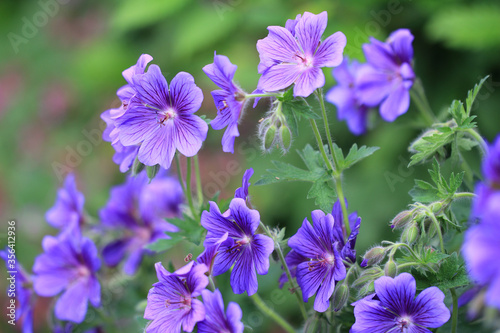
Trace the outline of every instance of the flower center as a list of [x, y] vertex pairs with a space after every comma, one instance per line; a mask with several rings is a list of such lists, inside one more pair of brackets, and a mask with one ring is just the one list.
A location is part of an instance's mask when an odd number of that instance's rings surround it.
[[313, 58], [314, 57], [303, 54], [296, 53], [296, 55], [295, 56], [298, 62], [298, 63], [307, 68], [309, 68], [313, 66]]
[[151, 232], [150, 228], [144, 227], [140, 227], [135, 229], [135, 234], [137, 238], [145, 242], [147, 242], [150, 240], [151, 236]]
[[191, 301], [192, 301], [191, 297], [189, 297], [181, 296], [179, 300], [178, 301], [174, 301], [168, 300], [170, 299], [165, 300], [165, 308], [169, 308], [172, 305], [178, 305], [179, 308], [184, 309], [190, 309], [191, 307]]
[[251, 243], [251, 237], [246, 235], [244, 237], [237, 241], [236, 241], [234, 245], [226, 250], [227, 252], [228, 253], [232, 253], [241, 251], [241, 248]]
[[407, 332], [407, 331], [411, 324], [411, 321], [409, 317], [405, 316], [404, 317], [400, 317], [396, 319], [396, 326], [399, 330], [401, 332]]
[[172, 119], [176, 117], [177, 115], [176, 111], [174, 109], [170, 108], [168, 108], [168, 109], [158, 114], [159, 118], [158, 122], [162, 125], [166, 125], [164, 124], [170, 119]]
[[329, 253], [325, 253], [320, 257], [315, 258], [317, 259], [311, 259], [308, 263], [308, 270], [311, 271], [317, 266], [334, 266], [335, 264], [335, 259], [334, 255]]
[[91, 273], [88, 267], [83, 265], [79, 265], [77, 269], [77, 274], [78, 278], [80, 278], [90, 276]]

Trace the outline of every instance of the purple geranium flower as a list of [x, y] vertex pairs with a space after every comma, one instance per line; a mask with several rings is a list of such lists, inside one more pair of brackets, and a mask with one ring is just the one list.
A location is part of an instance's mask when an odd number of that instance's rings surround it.
[[127, 84], [119, 89], [117, 94], [120, 99], [122, 104], [119, 108], [113, 108], [105, 111], [101, 114], [101, 118], [106, 122], [107, 127], [103, 132], [103, 140], [111, 143], [113, 148], [115, 149], [115, 153], [113, 157], [113, 161], [120, 166], [120, 171], [125, 172], [131, 167], [138, 153], [139, 147], [138, 145], [125, 146], [120, 142], [119, 133], [115, 120], [126, 112], [131, 98], [136, 94], [136, 90], [134, 89], [132, 79], [135, 74], [144, 74], [147, 64], [154, 59], [149, 54], [142, 54], [139, 58], [136, 64], [127, 69], [121, 73], [127, 82]]
[[500, 243], [497, 238], [500, 234], [500, 214], [496, 216], [489, 216], [490, 220], [483, 220], [478, 224], [473, 226], [467, 230], [462, 248], [462, 252], [470, 275], [477, 284], [487, 286], [487, 291], [485, 300], [487, 304], [494, 306], [500, 309], [500, 262], [497, 257], [500, 250]]
[[163, 268], [159, 262], [155, 265], [159, 281], [153, 285], [148, 294], [144, 318], [152, 321], [146, 328], [147, 333], [174, 332], [181, 332], [181, 328], [187, 332], [192, 332], [197, 322], [202, 321], [205, 317], [205, 308], [201, 301], [196, 298], [208, 284], [208, 278], [205, 274], [207, 268], [204, 264], [196, 265], [191, 262], [178, 271], [171, 274]]
[[224, 304], [222, 296], [219, 290], [217, 288], [213, 293], [208, 290], [202, 290], [203, 303], [204, 303], [206, 312], [204, 320], [198, 323], [198, 333], [212, 333], [216, 332], [235, 333], [242, 333], [244, 329], [244, 325], [241, 321], [242, 313], [240, 306], [234, 302], [229, 303], [226, 313], [224, 313]]
[[424, 290], [415, 299], [416, 293], [416, 283], [414, 277], [407, 273], [402, 273], [394, 279], [386, 276], [381, 277], [375, 281], [375, 287], [376, 295], [371, 295], [355, 303], [354, 313], [356, 320], [350, 331], [352, 333], [363, 333], [368, 332], [373, 333], [398, 332], [430, 333], [432, 332], [424, 327], [436, 328], [441, 326], [449, 320], [450, 316], [450, 312], [443, 302], [445, 295], [436, 287], [431, 287]]
[[55, 228], [63, 229], [70, 226], [82, 224], [84, 220], [84, 215], [83, 208], [85, 199], [82, 193], [77, 190], [74, 174], [68, 174], [64, 182], [63, 188], [58, 189], [56, 201], [53, 207], [47, 211], [45, 216], [48, 223]]
[[414, 37], [408, 29], [399, 29], [391, 34], [385, 43], [371, 37], [370, 44], [363, 45], [363, 50], [368, 63], [358, 70], [357, 83], [360, 101], [364, 104], [375, 107], [380, 104], [380, 113], [383, 119], [391, 122], [408, 110], [410, 102], [410, 96], [409, 92], [413, 84], [415, 77], [412, 67], [413, 49], [411, 45]]
[[253, 168], [251, 168], [246, 170], [243, 176], [242, 181], [242, 187], [237, 188], [235, 192], [235, 198], [240, 198], [246, 201], [247, 202], [249, 202], [249, 193], [250, 179], [254, 173], [254, 172]]
[[126, 112], [116, 119], [116, 126], [119, 131], [119, 137], [122, 144], [126, 146], [140, 144], [138, 155], [139, 161], [146, 165], [151, 166], [158, 164], [167, 169], [169, 168], [176, 150], [188, 157], [193, 156], [198, 152], [207, 135], [208, 126], [204, 120], [194, 114], [200, 107], [203, 100], [203, 93], [196, 85], [192, 76], [184, 72], [180, 72], [173, 78], [169, 87], [158, 66], [152, 64], [145, 74], [137, 74], [132, 77], [134, 89], [138, 92], [131, 99]]
[[179, 229], [164, 220], [166, 218], [178, 216], [180, 212], [180, 205], [183, 201], [182, 188], [177, 180], [161, 172], [149, 183], [146, 172], [142, 172], [135, 177], [129, 176], [125, 184], [114, 187], [111, 191], [111, 195], [107, 204], [99, 213], [101, 221], [105, 227], [111, 230], [118, 230], [121, 234], [120, 238], [107, 245], [103, 250], [103, 256], [105, 263], [109, 266], [116, 266], [127, 256], [124, 266], [124, 272], [131, 275], [135, 273], [145, 254], [153, 254], [144, 247], [160, 238], [170, 238], [165, 232], [174, 232]]
[[80, 323], [84, 320], [89, 300], [94, 307], [100, 306], [101, 296], [100, 285], [95, 273], [100, 269], [100, 262], [95, 244], [90, 239], [82, 237], [78, 225], [66, 230], [57, 237], [45, 236], [42, 242], [44, 253], [36, 257], [33, 268], [34, 278], [34, 290], [38, 295], [47, 297], [54, 296], [64, 291], [57, 301], [55, 308], [55, 314], [58, 319]]
[[367, 121], [369, 108], [360, 102], [358, 87], [356, 83], [357, 77], [361, 66], [358, 61], [354, 60], [349, 64], [349, 58], [345, 57], [341, 65], [336, 68], [332, 71], [333, 75], [337, 82], [337, 86], [333, 87], [326, 95], [326, 100], [337, 106], [337, 115], [339, 120], [346, 120], [350, 131], [356, 135], [360, 135], [366, 132], [367, 126]]
[[214, 55], [214, 63], [205, 66], [203, 70], [208, 77], [218, 86], [223, 90], [211, 91], [217, 110], [217, 117], [210, 122], [212, 126], [216, 131], [227, 127], [222, 139], [223, 151], [234, 153], [234, 144], [235, 138], [239, 136], [238, 126], [238, 122], [241, 117], [243, 108], [246, 101], [246, 93], [234, 83], [234, 76], [237, 66], [232, 64], [226, 56], [215, 54]]
[[278, 26], [268, 26], [269, 33], [267, 37], [256, 42], [260, 58], [260, 63], [257, 70], [262, 75], [258, 84], [258, 89], [265, 91], [277, 91], [288, 87], [294, 83], [294, 96], [308, 97], [315, 89], [323, 87], [325, 78], [321, 68], [338, 66], [342, 61], [342, 55], [346, 42], [346, 36], [341, 32], [337, 32], [321, 42], [321, 38], [327, 26], [327, 13], [323, 12], [317, 15], [305, 11], [302, 16], [298, 15], [295, 20], [288, 20], [285, 28]]
[[297, 254], [307, 258], [307, 260], [298, 264], [296, 274], [298, 284], [302, 290], [304, 302], [307, 302], [310, 297], [317, 293], [314, 305], [315, 310], [321, 312], [326, 311], [329, 306], [329, 300], [334, 291], [335, 285], [335, 281], [339, 281], [344, 279], [346, 275], [346, 269], [342, 261], [339, 245], [343, 240], [339, 238], [335, 230], [335, 223], [343, 223], [340, 221], [335, 221], [331, 214], [326, 214], [320, 210], [316, 210], [311, 213], [313, 222], [313, 227], [306, 218], [296, 234], [289, 239], [288, 244]]
[[[4, 260], [8, 274], [7, 277], [10, 285], [10, 278], [14, 275], [15, 283], [15, 296], [17, 303], [15, 311], [15, 322], [18, 323], [22, 320], [22, 333], [33, 333], [33, 290], [31, 287], [32, 282], [30, 277], [16, 259], [15, 255], [9, 247], [4, 250], [0, 251], [0, 258]], [[12, 291], [9, 292], [10, 287], [7, 288], [7, 296], [12, 297]], [[10, 272], [16, 272], [14, 273], [9, 273]]]
[[208, 269], [206, 274], [209, 276], [213, 275], [213, 270], [216, 257], [219, 251], [220, 245], [226, 242], [228, 237], [227, 231], [223, 236], [214, 243], [206, 247], [204, 251], [200, 254], [196, 260], [196, 263], [206, 265]]
[[256, 272], [262, 275], [267, 274], [269, 267], [269, 256], [274, 249], [274, 242], [270, 237], [259, 234], [255, 234], [260, 222], [260, 216], [259, 212], [248, 208], [244, 200], [240, 198], [234, 198], [231, 202], [228, 211], [223, 214], [220, 211], [216, 203], [210, 201], [210, 212], [204, 211], [201, 218], [201, 224], [207, 230], [207, 234], [204, 244], [205, 247], [209, 247], [219, 240], [226, 233], [228, 233], [228, 238], [219, 248], [218, 254], [215, 259], [214, 268], [214, 276], [224, 273], [234, 264], [233, 270], [231, 274], [230, 282], [234, 292], [240, 294], [247, 290], [248, 295], [253, 295], [257, 290], [258, 286]]
[[[332, 215], [334, 219], [333, 237], [337, 240], [336, 247], [340, 254], [342, 259], [352, 263], [356, 263], [356, 254], [355, 245], [361, 222], [361, 218], [354, 212], [349, 215], [349, 221], [351, 232], [349, 236], [347, 236], [343, 221], [343, 216], [340, 202], [337, 200], [334, 204], [332, 211]], [[288, 267], [289, 267], [292, 278], [296, 276], [297, 266], [300, 264], [309, 260], [308, 258], [298, 253], [292, 249], [285, 258]], [[281, 289], [283, 287], [284, 283], [289, 281], [284, 271], [279, 280]]]

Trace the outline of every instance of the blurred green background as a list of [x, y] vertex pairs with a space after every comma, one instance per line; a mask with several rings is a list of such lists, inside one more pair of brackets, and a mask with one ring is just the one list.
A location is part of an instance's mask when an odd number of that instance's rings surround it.
[[[104, 124], [100, 119], [101, 112], [120, 103], [114, 92], [125, 83], [120, 72], [134, 64], [141, 53], [150, 53], [169, 81], [179, 70], [191, 73], [206, 96], [200, 113], [214, 119], [216, 111], [209, 92], [217, 87], [202, 73], [202, 66], [213, 62], [213, 52], [226, 55], [238, 66], [236, 78], [243, 89], [250, 93], [258, 82], [256, 40], [266, 37], [268, 25], [284, 25], [286, 20], [306, 11], [317, 13], [328, 10], [329, 21], [325, 36], [340, 30], [346, 34], [348, 42], [345, 53], [352, 58], [364, 59], [360, 47], [371, 35], [383, 40], [396, 28], [409, 28], [415, 36], [415, 70], [424, 83], [430, 103], [436, 113], [446, 109], [453, 98], [464, 99], [468, 90], [485, 75], [492, 75], [480, 94], [474, 113], [478, 114], [479, 130], [490, 142], [498, 132], [500, 96], [500, 5], [498, 1], [432, 0], [411, 1], [383, 0], [350, 1], [248, 0], [133, 0], [93, 1], [73, 0], [11, 1], [3, 0], [0, 6], [0, 174], [0, 225], [14, 218], [18, 225], [17, 246], [19, 260], [29, 271], [35, 257], [41, 250], [40, 241], [44, 234], [56, 234], [44, 221], [44, 213], [53, 203], [65, 172], [72, 170], [76, 173], [79, 187], [86, 197], [86, 210], [94, 216], [107, 200], [110, 187], [122, 182], [124, 177], [112, 161], [113, 148], [99, 138]], [[335, 108], [329, 105], [332, 131], [336, 143], [345, 150], [353, 144], [382, 147], [373, 156], [346, 172], [344, 182], [350, 211], [357, 211], [363, 220], [357, 248], [360, 255], [372, 244], [394, 237], [387, 223], [412, 200], [408, 194], [415, 176], [427, 179], [426, 166], [406, 169], [410, 157], [406, 147], [422, 130], [415, 125], [418, 111], [414, 106], [393, 124], [376, 121], [369, 133], [358, 138], [349, 133], [345, 124], [337, 121]], [[241, 124], [234, 155], [222, 153], [220, 141], [223, 131], [211, 130], [200, 154], [202, 176], [206, 195], [221, 189], [223, 197], [230, 197], [240, 182], [245, 168], [255, 168], [254, 182], [269, 168], [272, 159], [282, 159], [303, 167], [295, 150], [315, 141], [310, 128], [303, 124], [289, 154], [262, 154], [256, 136], [256, 126], [269, 104], [262, 101], [256, 109], [248, 108]], [[292, 236], [301, 222], [315, 208], [313, 200], [305, 200], [308, 184], [290, 183], [250, 188], [254, 205], [260, 210], [263, 222], [287, 227], [287, 237]], [[286, 292], [272, 292], [280, 272], [277, 263], [269, 276], [259, 277], [262, 295], [286, 317], [295, 323], [298, 311]], [[128, 317], [116, 325], [127, 332], [139, 331], [139, 326], [130, 326], [133, 304], [144, 297], [154, 279], [149, 273], [137, 292], [116, 297], [123, 308], [117, 309]], [[256, 327], [255, 332], [272, 331], [274, 326], [260, 316], [244, 295], [227, 297], [242, 303], [245, 322]], [[50, 301], [42, 300], [36, 310], [36, 331], [44, 331], [45, 305]], [[335, 83], [329, 69], [325, 69], [327, 90]], [[180, 258], [190, 251], [197, 255], [201, 249], [177, 248]], [[2, 332], [10, 329], [2, 319], [0, 326]], [[4, 246], [7, 237], [1, 237], [0, 246]], [[474, 151], [470, 158], [478, 159]], [[156, 260], [166, 260], [164, 254]]]

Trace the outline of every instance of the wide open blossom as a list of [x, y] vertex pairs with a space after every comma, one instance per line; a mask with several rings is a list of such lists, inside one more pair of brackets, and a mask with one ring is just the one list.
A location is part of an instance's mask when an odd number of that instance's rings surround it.
[[338, 237], [335, 224], [343, 222], [341, 221], [334, 221], [332, 214], [326, 214], [320, 210], [316, 210], [311, 213], [313, 222], [312, 226], [306, 217], [296, 234], [289, 239], [288, 244], [296, 254], [306, 258], [306, 260], [298, 264], [296, 270], [297, 282], [302, 291], [304, 302], [317, 293], [314, 305], [314, 309], [319, 312], [323, 312], [327, 310], [329, 306], [329, 300], [334, 291], [336, 281], [340, 281], [344, 279], [347, 272], [337, 245], [344, 240]]
[[33, 268], [33, 286], [36, 293], [41, 296], [50, 297], [62, 293], [55, 305], [55, 315], [58, 319], [81, 323], [85, 318], [89, 301], [95, 307], [100, 306], [101, 298], [100, 284], [96, 275], [101, 265], [96, 247], [92, 240], [82, 237], [79, 226], [74, 226], [65, 230], [58, 237], [45, 236], [42, 242], [44, 253], [36, 257]]
[[263, 91], [276, 91], [284, 89], [295, 83], [294, 96], [308, 97], [315, 89], [325, 86], [325, 78], [321, 67], [335, 67], [342, 63], [343, 51], [346, 44], [346, 37], [342, 32], [338, 32], [321, 41], [322, 36], [327, 26], [327, 12], [323, 12], [317, 15], [307, 12], [302, 15], [298, 15], [295, 20], [288, 20], [285, 28], [278, 26], [268, 26], [269, 35], [256, 43], [260, 58], [260, 63], [257, 71], [262, 74], [257, 88]]
[[431, 287], [424, 290], [415, 298], [416, 294], [416, 282], [412, 275], [406, 273], [402, 273], [394, 279], [386, 276], [381, 277], [375, 281], [375, 295], [370, 295], [355, 303], [354, 313], [356, 320], [350, 331], [352, 333], [381, 333], [394, 332], [417, 333], [431, 333], [426, 327], [435, 328], [439, 327], [446, 323], [450, 317], [450, 312], [443, 301], [446, 296], [436, 287]]
[[155, 65], [151, 65], [145, 74], [137, 74], [132, 77], [134, 87], [136, 94], [132, 97], [125, 113], [116, 119], [116, 126], [119, 131], [119, 137], [122, 144], [126, 146], [135, 145], [140, 145], [138, 156], [139, 161], [148, 166], [160, 165], [167, 170], [170, 166], [177, 149], [181, 154], [190, 157], [196, 155], [207, 135], [208, 126], [204, 120], [194, 114], [201, 106], [203, 95], [201, 89], [197, 87], [191, 74], [180, 72], [173, 78], [169, 86], [159, 67]]
[[143, 318], [153, 321], [146, 328], [146, 333], [160, 333], [167, 332], [172, 333], [181, 332], [181, 328], [187, 332], [192, 332], [197, 322], [202, 321], [205, 317], [205, 307], [201, 301], [196, 298], [208, 284], [208, 278], [205, 274], [207, 268], [204, 264], [195, 265], [191, 262], [174, 273], [169, 273], [159, 262], [155, 265], [159, 282], [156, 282], [150, 290], [147, 297], [147, 304]]
[[269, 257], [274, 249], [274, 242], [270, 237], [259, 234], [255, 234], [260, 222], [260, 215], [258, 211], [248, 208], [244, 200], [240, 198], [234, 198], [231, 202], [228, 211], [223, 214], [220, 211], [216, 203], [210, 201], [210, 211], [204, 211], [201, 218], [201, 224], [207, 230], [207, 234], [204, 244], [206, 248], [219, 241], [221, 237], [227, 233], [229, 238], [220, 245], [214, 264], [213, 273], [214, 277], [225, 272], [234, 265], [231, 275], [230, 282], [235, 294], [240, 294], [247, 290], [248, 295], [252, 295], [257, 291], [258, 287], [256, 271], [262, 275], [267, 274], [269, 267]]

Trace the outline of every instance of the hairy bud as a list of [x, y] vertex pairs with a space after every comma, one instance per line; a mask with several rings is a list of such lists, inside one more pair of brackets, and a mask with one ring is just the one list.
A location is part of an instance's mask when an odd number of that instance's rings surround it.
[[279, 136], [282, 148], [286, 151], [288, 151], [291, 145], [291, 132], [289, 128], [285, 125], [284, 125], [280, 127], [279, 132]]
[[417, 225], [416, 224], [412, 224], [405, 229], [402, 234], [401, 241], [409, 245], [413, 244], [417, 239], [419, 235], [419, 230]]
[[377, 264], [381, 262], [385, 257], [386, 253], [386, 249], [384, 247], [378, 246], [371, 249], [365, 253], [364, 258], [361, 264], [359, 265], [362, 267], [372, 266]]
[[393, 277], [394, 278], [397, 274], [398, 270], [397, 265], [394, 261], [392, 257], [390, 257], [388, 261], [386, 263], [384, 267], [384, 274], [387, 276]]
[[349, 297], [349, 290], [348, 286], [344, 283], [340, 283], [342, 284], [337, 285], [334, 292], [332, 300], [333, 309], [336, 313], [338, 311], [346, 305]]
[[391, 222], [391, 228], [399, 229], [400, 228], [404, 228], [408, 223], [412, 221], [412, 211], [408, 210], [405, 210], [396, 215]]
[[270, 125], [265, 132], [264, 137], [264, 148], [267, 150], [271, 149], [275, 140], [276, 132], [277, 127], [273, 124], [274, 125]]

